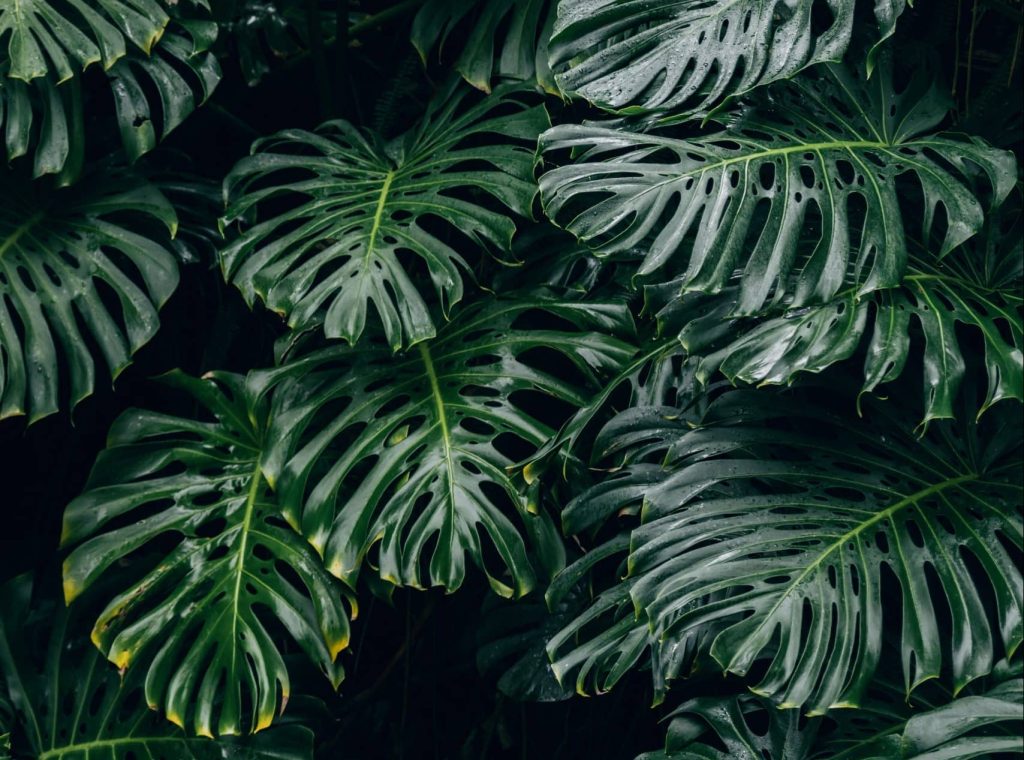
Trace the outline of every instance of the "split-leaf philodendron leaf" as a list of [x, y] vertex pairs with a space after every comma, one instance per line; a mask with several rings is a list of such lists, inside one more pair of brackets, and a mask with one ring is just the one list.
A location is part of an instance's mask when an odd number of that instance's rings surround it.
[[[502, 88], [472, 104], [472, 90], [454, 80], [440, 94], [419, 124], [390, 142], [341, 120], [326, 122], [316, 133], [292, 129], [256, 143], [251, 157], [242, 160], [226, 179], [227, 221], [246, 220], [242, 235], [222, 251], [223, 270], [251, 302], [258, 295], [270, 308], [285, 315], [294, 330], [321, 323], [327, 337], [358, 342], [369, 320], [381, 322], [394, 351], [432, 337], [437, 330], [428, 297], [413, 280], [413, 270], [424, 267], [444, 313], [463, 296], [463, 275], [479, 246], [508, 251], [516, 225], [510, 217], [487, 206], [496, 204], [527, 217], [537, 190], [533, 177], [536, 137], [549, 123], [543, 105], [529, 106], [524, 90]], [[293, 206], [288, 212], [274, 213], [284, 203]], [[463, 245], [447, 238], [456, 231]]]
[[[1001, 650], [1012, 654], [1021, 643], [1022, 579], [1013, 559], [1024, 538], [1020, 509], [1022, 461], [1019, 419], [992, 419], [984, 431], [971, 419], [934, 426], [924, 438], [915, 438], [901, 416], [889, 419], [888, 408], [874, 403], [875, 427], [852, 418], [825, 413], [806, 395], [733, 390], [712, 404], [700, 425], [678, 419], [673, 409], [628, 410], [610, 423], [595, 444], [603, 451], [631, 451], [632, 464], [607, 482], [618, 500], [596, 492], [576, 499], [564, 516], [568, 529], [601, 522], [620, 510], [641, 505], [641, 525], [632, 531], [625, 587], [636, 610], [649, 627], [656, 663], [688, 645], [689, 637], [715, 631], [709, 653], [724, 671], [744, 675], [766, 662], [752, 688], [782, 705], [816, 715], [837, 707], [857, 707], [879, 664], [885, 630], [897, 631], [906, 692], [947, 672], [956, 691], [990, 671]], [[551, 652], [576, 666], [581, 658], [564, 645], [586, 619], [584, 615], [553, 643]], [[950, 614], [950, 647], [943, 646], [939, 633], [943, 608]], [[667, 680], [683, 674], [670, 665], [655, 676]], [[893, 592], [901, 602], [895, 609], [882, 599]]]
[[[615, 334], [629, 336], [632, 324], [623, 303], [579, 302], [528, 296], [516, 299], [484, 301], [465, 309], [434, 338], [392, 359], [389, 347], [379, 342], [365, 346], [323, 349], [254, 378], [262, 389], [274, 387], [275, 410], [270, 437], [274, 444], [265, 462], [291, 523], [307, 536], [333, 574], [353, 583], [367, 553], [379, 543], [374, 565], [385, 581], [417, 587], [441, 586], [450, 591], [462, 585], [468, 559], [482, 568], [496, 592], [508, 596], [524, 594], [534, 586], [535, 572], [527, 558], [527, 539], [550, 519], [522, 495], [510, 469], [515, 451], [532, 452], [554, 431], [535, 410], [537, 403], [579, 406], [587, 400], [579, 385], [594, 383], [597, 375], [616, 370], [636, 349]], [[552, 351], [572, 363], [576, 373], [567, 378], [538, 367], [536, 352]], [[529, 323], [537, 312], [542, 322], [556, 320], [563, 326], [545, 329]], [[531, 393], [543, 401], [529, 403]]]
[[[104, 100], [113, 108], [125, 152], [132, 161], [152, 149], [210, 95], [220, 80], [220, 68], [210, 49], [217, 36], [217, 24], [183, 9], [153, 0], [119, 0], [46, 3], [5, 0], [0, 3], [0, 145], [5, 145], [8, 162], [32, 153], [33, 176], [57, 174], [60, 185], [77, 181], [84, 164], [86, 133], [82, 70], [101, 62], [110, 86]], [[201, 14], [205, 13], [205, 3], [197, 2]]]
[[[598, 255], [635, 250], [643, 256], [637, 275], [663, 276], [670, 265], [681, 272], [683, 290], [720, 291], [740, 272], [734, 314], [754, 314], [786, 298], [793, 307], [815, 304], [849, 288], [855, 296], [900, 284], [908, 264], [907, 232], [920, 219], [919, 235], [938, 261], [981, 229], [986, 207], [1002, 201], [1017, 182], [1014, 156], [972, 138], [932, 134], [946, 112], [946, 104], [933, 84], [916, 79], [897, 91], [883, 66], [869, 82], [831, 64], [814, 77], [803, 77], [771, 87], [754, 105], [737, 111], [724, 130], [704, 137], [679, 139], [594, 126], [556, 125], [541, 138], [547, 153], [572, 149], [575, 161], [547, 172], [541, 179], [542, 200], [549, 217], [590, 245]], [[921, 206], [910, 205], [914, 192], [921, 196]], [[908, 190], [897, 191], [906, 178]]]
[[548, 44], [553, 24], [556, 3], [552, 0], [486, 0], [482, 2], [467, 0], [428, 0], [418, 11], [411, 29], [411, 41], [425, 63], [434, 50], [447, 58], [454, 33], [461, 25], [466, 25], [469, 31], [453, 66], [470, 84], [486, 92], [491, 92], [492, 82], [501, 80], [524, 81], [536, 80], [545, 90], [556, 91], [548, 63]]
[[[107, 170], [92, 175], [82, 186], [56, 192], [36, 192], [10, 174], [0, 173], [0, 332], [0, 418], [27, 413], [31, 422], [59, 410], [66, 394], [71, 407], [92, 393], [97, 379], [96, 358], [89, 348], [92, 343], [115, 378], [130, 362], [132, 354], [153, 337], [160, 323], [157, 312], [178, 285], [178, 267], [169, 245], [177, 224], [175, 212], [164, 196], [152, 185], [131, 173]], [[69, 387], [60, 388], [63, 374]]]
[[[143, 706], [144, 680], [136, 670], [120, 675], [88, 641], [88, 626], [79, 609], [66, 610], [54, 594], [45, 594], [23, 575], [0, 587], [0, 758], [7, 758], [4, 748], [13, 749], [17, 757], [32, 757], [38, 760], [234, 760], [313, 760], [313, 733], [305, 727], [285, 722], [253, 737], [214, 739], [192, 735]], [[11, 706], [9, 730], [16, 740], [13, 746], [4, 742], [4, 705], [9, 697]]]
[[214, 421], [201, 421], [130, 409], [113, 425], [107, 449], [99, 456], [86, 489], [65, 511], [63, 545], [74, 547], [64, 563], [64, 596], [70, 604], [104, 577], [118, 588], [93, 626], [92, 639], [110, 661], [122, 669], [145, 671], [145, 701], [173, 722], [201, 736], [232, 735], [266, 729], [287, 704], [291, 688], [288, 671], [275, 632], [281, 627], [337, 687], [345, 673], [337, 657], [349, 642], [349, 622], [343, 599], [351, 593], [325, 570], [306, 542], [285, 524], [259, 464], [268, 445], [265, 408], [250, 399], [241, 376], [219, 373], [203, 381], [175, 373], [166, 381], [190, 393]]
[[[850, 44], [856, 7], [865, 0], [825, 0], [829, 22], [823, 24], [815, 0], [618, 0], [561, 0], [551, 42], [551, 62], [558, 84], [566, 93], [578, 95], [602, 108], [625, 113], [643, 112], [692, 113], [707, 109], [731, 95], [740, 94], [774, 81], [791, 77], [809, 65], [841, 59]], [[890, 36], [906, 0], [879, 0], [873, 4], [881, 41]]]

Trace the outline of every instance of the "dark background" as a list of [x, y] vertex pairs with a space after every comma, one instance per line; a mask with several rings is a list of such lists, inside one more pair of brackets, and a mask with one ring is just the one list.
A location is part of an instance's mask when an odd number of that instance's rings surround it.
[[[459, 593], [397, 591], [391, 604], [367, 594], [353, 633], [340, 694], [318, 693], [327, 709], [313, 708], [324, 758], [630, 758], [637, 748], [656, 749], [663, 741], [662, 709], [652, 709], [648, 674], [636, 673], [608, 695], [553, 703], [519, 704], [499, 694], [493, 677], [481, 677], [476, 665], [476, 634], [488, 588], [472, 572]], [[189, 414], [188, 402], [170, 395], [151, 378], [177, 366], [195, 374], [214, 368], [240, 371], [272, 363], [273, 340], [284, 331], [280, 319], [259, 307], [251, 311], [208, 260], [183, 267], [181, 286], [162, 311], [162, 328], [113, 386], [103, 384], [71, 413], [63, 412], [28, 426], [23, 419], [0, 420], [0, 474], [4, 520], [0, 538], [0, 582], [25, 571], [55, 573], [62, 507], [80, 492], [113, 419], [133, 405]], [[408, 39], [408, 12], [365, 35], [341, 57], [332, 45], [325, 52], [336, 84], [332, 105], [321, 106], [312, 57], [304, 54], [278, 65], [255, 89], [247, 86], [228, 46], [223, 62], [224, 78], [212, 100], [175, 131], [155, 160], [180, 164], [182, 154], [192, 157], [193, 170], [218, 183], [256, 137], [286, 127], [312, 128], [326, 116], [340, 116], [393, 136], [420, 114], [442, 69], [424, 71]], [[923, 43], [926, 57], [934, 60], [951, 91], [956, 77], [955, 107], [948, 123], [1020, 152], [1022, 62], [1018, 58], [1021, 5], [996, 1], [933, 0], [905, 13], [899, 24], [900, 50]], [[554, 121], [578, 120], [592, 114], [549, 98]], [[363, 2], [359, 7], [373, 13], [389, 4]], [[296, 683], [318, 683], [323, 679], [295, 677]], [[674, 689], [677, 702], [686, 685]]]

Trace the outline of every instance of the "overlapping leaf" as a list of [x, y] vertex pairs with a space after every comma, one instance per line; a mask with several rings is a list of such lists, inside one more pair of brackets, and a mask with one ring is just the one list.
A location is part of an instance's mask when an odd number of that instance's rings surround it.
[[[132, 353], [154, 336], [159, 324], [157, 311], [175, 289], [178, 281], [177, 262], [168, 248], [177, 223], [174, 210], [160, 192], [142, 179], [120, 171], [94, 173], [79, 187], [52, 193], [38, 191], [9, 173], [3, 177], [0, 218], [0, 418], [27, 413], [31, 421], [57, 411], [65, 394], [72, 406], [92, 392], [96, 379], [95, 360], [89, 344], [93, 344], [114, 377], [129, 364]], [[67, 387], [61, 389], [62, 365], [66, 365]]]
[[[528, 217], [536, 190], [533, 178], [535, 136], [549, 123], [543, 107], [525, 105], [522, 92], [503, 88], [475, 104], [467, 104], [471, 91], [452, 82], [436, 99], [419, 125], [389, 142], [340, 120], [325, 123], [316, 134], [294, 129], [255, 143], [253, 156], [240, 161], [225, 181], [228, 222], [256, 217], [239, 238], [222, 252], [223, 270], [251, 302], [257, 295], [272, 309], [286, 315], [295, 330], [322, 323], [327, 336], [355, 343], [363, 333], [370, 311], [375, 311], [394, 350], [434, 336], [434, 318], [415, 271], [422, 268], [444, 311], [463, 297], [463, 271], [475, 244], [507, 250], [516, 226], [510, 218], [491, 209], [493, 202]], [[444, 239], [458, 232], [459, 244]]]
[[[755, 107], [737, 112], [726, 130], [703, 138], [677, 139], [590, 126], [557, 126], [543, 135], [542, 145], [549, 153], [572, 148], [577, 162], [548, 171], [541, 179], [542, 198], [548, 216], [603, 254], [639, 249], [646, 252], [638, 275], [679, 273], [683, 289], [716, 293], [739, 276], [734, 314], [752, 314], [787, 299], [792, 309], [819, 303], [847, 289], [855, 296], [898, 285], [905, 274], [908, 256], [904, 219], [921, 218], [920, 236], [937, 261], [982, 229], [988, 186], [993, 204], [1003, 200], [1017, 180], [1014, 157], [974, 139], [930, 134], [945, 114], [945, 102], [933, 85], [916, 78], [902, 90], [895, 89], [885, 67], [869, 82], [860, 81], [838, 66], [827, 66], [818, 77], [805, 76], [771, 87]], [[915, 191], [921, 194], [921, 206], [909, 202]]]
[[[33, 592], [32, 583], [22, 576], [0, 589], [0, 707], [8, 697], [17, 710], [18, 726], [9, 724], [17, 738], [16, 755], [44, 760], [127, 760], [134, 757], [155, 760], [312, 760], [313, 736], [309, 729], [285, 723], [252, 738], [215, 740], [189, 735], [147, 708], [141, 697], [143, 683], [134, 670], [122, 678], [89, 643], [81, 614], [74, 609], [69, 613], [54, 597]], [[0, 757], [6, 757], [3, 739], [0, 735]]]
[[[605, 109], [627, 113], [653, 111], [687, 114], [706, 109], [726, 98], [793, 75], [813, 64], [841, 59], [850, 43], [856, 6], [856, 0], [825, 0], [826, 14], [811, 0], [710, 0], [703, 2], [688, 0], [560, 0], [551, 46], [551, 63], [560, 87]], [[890, 36], [906, 3], [902, 0], [885, 0], [873, 4], [881, 41]]]
[[287, 703], [291, 683], [274, 630], [285, 630], [337, 687], [344, 673], [336, 658], [349, 641], [349, 623], [342, 601], [347, 591], [329, 575], [301, 537], [285, 525], [259, 465], [267, 444], [266, 411], [245, 395], [243, 377], [219, 373], [206, 381], [173, 374], [167, 380], [190, 393], [216, 421], [206, 422], [137, 410], [127, 411], [112, 427], [108, 448], [99, 456], [86, 490], [65, 511], [63, 545], [75, 547], [64, 564], [65, 597], [70, 603], [116, 566], [118, 575], [110, 580], [122, 589], [111, 599], [93, 627], [93, 642], [121, 669], [144, 671], [146, 701], [173, 722], [205, 737], [266, 729]]
[[209, 49], [218, 34], [214, 22], [184, 17], [180, 12], [171, 18], [161, 3], [150, 0], [117, 1], [100, 3], [14, 3], [8, 10], [0, 6], [0, 39], [2, 43], [5, 19], [13, 19], [6, 51], [0, 53], [0, 124], [8, 161], [32, 153], [33, 175], [58, 174], [65, 185], [79, 177], [86, 144], [81, 69], [93, 62], [102, 62], [109, 84], [117, 121], [127, 155], [132, 160], [151, 149], [209, 96], [220, 80], [220, 67]]
[[[709, 309], [706, 296], [690, 295], [662, 304], [660, 316], [685, 324], [678, 334], [684, 349], [700, 355], [698, 377], [705, 381], [718, 369], [731, 380], [757, 384], [789, 384], [802, 372], [819, 372], [865, 348], [863, 395], [902, 376], [916, 344], [922, 346], [924, 421], [953, 417], [958, 393], [970, 369], [982, 369], [988, 386], [979, 414], [1003, 399], [1024, 400], [1024, 319], [1021, 295], [1022, 250], [1019, 221], [1003, 230], [999, 214], [984, 232], [940, 261], [920, 249], [911, 255], [907, 274], [899, 288], [874, 292], [859, 300], [848, 291], [821, 305], [794, 310], [782, 305], [755, 321], [731, 318], [736, 289], [729, 287]], [[983, 347], [983, 359], [976, 368], [966, 366], [973, 353], [965, 343], [973, 333]], [[971, 328], [965, 334], [958, 326]]]
[[[585, 494], [567, 511], [566, 522], [599, 520], [626, 506], [643, 504], [642, 525], [632, 532], [627, 579], [623, 586], [657, 646], [669, 651], [693, 647], [693, 637], [714, 634], [709, 653], [725, 671], [745, 675], [760, 661], [767, 665], [754, 691], [812, 714], [859, 703], [878, 666], [884, 629], [899, 631], [905, 689], [948, 673], [956, 690], [991, 670], [998, 651], [1014, 652], [1021, 642], [1022, 578], [1012, 558], [1022, 544], [1020, 424], [1014, 417], [991, 421], [984, 432], [971, 420], [939, 426], [922, 439], [913, 438], [902, 419], [884, 422], [884, 407], [872, 411], [873, 425], [826, 413], [818, 400], [759, 391], [732, 391], [712, 404], [702, 426], [673, 423], [671, 410], [632, 410], [610, 425], [599, 444], [605, 450], [630, 450], [637, 463], [611, 479], [604, 495]], [[562, 650], [570, 634], [587, 621], [582, 619], [551, 645], [551, 651], [574, 666], [590, 657]], [[881, 600], [892, 592], [903, 601], [899, 617]], [[949, 630], [942, 629], [940, 608], [949, 609]], [[666, 681], [681, 674], [668, 666], [659, 675]], [[999, 624], [990, 629], [989, 612]]]
[[555, 18], [555, 2], [551, 0], [488, 0], [484, 2], [472, 2], [465, 0], [429, 0], [419, 10], [413, 22], [411, 40], [424, 62], [436, 48], [441, 56], [453, 41], [453, 33], [463, 25], [468, 31], [453, 67], [474, 87], [489, 92], [494, 80], [536, 81], [549, 92], [556, 90], [548, 63], [548, 44]]
[[[354, 580], [367, 553], [379, 542], [374, 563], [381, 577], [395, 584], [456, 589], [463, 583], [468, 560], [481, 567], [497, 593], [520, 596], [534, 585], [535, 571], [527, 560], [527, 536], [547, 533], [547, 514], [530, 506], [509, 470], [515, 450], [528, 454], [547, 440], [557, 419], [546, 412], [559, 403], [577, 407], [586, 401], [585, 389], [601, 373], [615, 370], [636, 349], [614, 335], [630, 332], [629, 312], [619, 303], [578, 303], [530, 296], [508, 301], [485, 300], [463, 310], [435, 339], [395, 358], [383, 344], [323, 349], [253, 379], [262, 390], [274, 387], [273, 446], [265, 462], [290, 519], [321, 553], [329, 570], [342, 579]], [[570, 378], [554, 372], [534, 356], [538, 351], [552, 351], [575, 368]]]
[[[699, 697], [688, 701], [671, 713], [664, 751], [643, 754], [636, 760], [762, 760], [766, 757], [794, 760], [872, 760], [883, 758], [906, 760], [936, 760], [940, 758], [1017, 757], [1024, 755], [1024, 744], [1017, 726], [1024, 705], [1018, 667], [1016, 675], [1008, 675], [986, 689], [945, 702], [931, 703], [913, 709], [878, 694], [862, 711], [837, 716], [838, 726], [827, 724], [823, 718], [804, 720], [794, 711], [782, 712], [749, 695], [733, 698]], [[707, 741], [709, 733], [714, 735], [718, 742]]]

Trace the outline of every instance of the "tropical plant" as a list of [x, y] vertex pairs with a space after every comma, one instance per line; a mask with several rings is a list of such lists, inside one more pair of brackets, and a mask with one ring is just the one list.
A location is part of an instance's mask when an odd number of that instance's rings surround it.
[[902, 0], [193, 0], [0, 0], [0, 364], [0, 432], [7, 489], [0, 545], [0, 759], [141, 760], [481, 757], [796, 760], [1023, 757], [1021, 647], [1024, 637], [1024, 248], [1020, 162], [1022, 17], [1018, 5], [986, 0], [918, 7]]

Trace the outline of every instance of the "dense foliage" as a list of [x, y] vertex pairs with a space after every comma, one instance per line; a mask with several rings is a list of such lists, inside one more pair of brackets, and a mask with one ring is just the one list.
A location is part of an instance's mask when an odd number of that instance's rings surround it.
[[745, 760], [1022, 757], [1024, 602], [1024, 226], [1022, 201], [1021, 4], [999, 0], [912, 4], [891, 0], [0, 0], [0, 436], [6, 488], [0, 544], [0, 758], [108, 760], [235, 758], [740, 758]]

